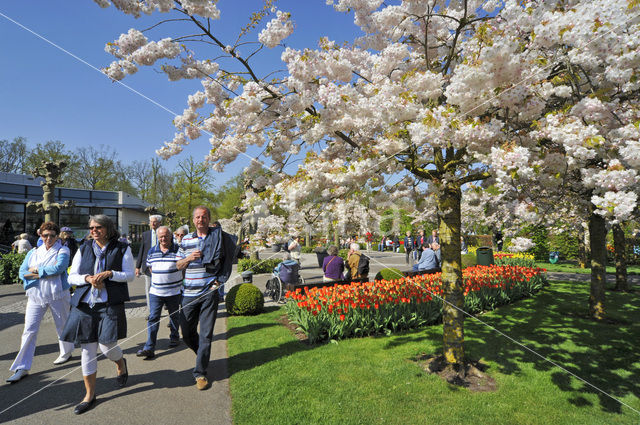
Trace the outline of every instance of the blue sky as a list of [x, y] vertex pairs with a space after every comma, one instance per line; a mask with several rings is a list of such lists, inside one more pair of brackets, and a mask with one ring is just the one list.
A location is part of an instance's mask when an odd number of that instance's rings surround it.
[[[172, 114], [118, 84], [111, 82], [107, 77], [12, 22], [8, 18], [17, 22], [97, 68], [108, 66], [114, 57], [104, 52], [105, 43], [116, 39], [130, 28], [144, 29], [164, 18], [176, 17], [169, 14], [156, 14], [138, 19], [122, 14], [114, 8], [102, 9], [91, 0], [30, 0], [0, 3], [0, 48], [2, 52], [0, 71], [0, 139], [12, 139], [18, 136], [26, 137], [30, 146], [50, 140], [60, 140], [71, 150], [90, 145], [97, 146], [104, 145], [113, 147], [125, 163], [152, 157], [163, 142], [173, 137]], [[352, 16], [336, 12], [322, 0], [281, 0], [276, 3], [280, 10], [291, 12], [297, 30], [284, 43], [293, 48], [316, 47], [318, 38], [325, 35], [337, 41], [352, 40], [357, 33]], [[201, 88], [199, 82], [169, 82], [165, 76], [147, 67], [122, 81], [172, 111], [182, 114], [188, 95]], [[225, 44], [233, 44], [240, 29], [246, 24], [250, 13], [261, 8], [260, 0], [220, 0], [221, 20], [213, 22], [215, 32]], [[200, 160], [206, 155], [210, 146], [205, 136], [189, 145], [182, 154], [166, 162], [167, 169], [172, 170], [179, 159], [191, 155]], [[275, 48], [260, 56], [258, 68], [264, 73], [284, 67], [278, 62], [282, 48]], [[215, 174], [217, 187], [236, 174], [248, 163], [248, 159], [242, 159], [220, 174]], [[145, 34], [151, 39], [184, 35], [175, 24]], [[259, 32], [271, 18], [267, 18], [246, 40], [256, 40]], [[207, 57], [214, 58], [220, 53], [215, 50]]]

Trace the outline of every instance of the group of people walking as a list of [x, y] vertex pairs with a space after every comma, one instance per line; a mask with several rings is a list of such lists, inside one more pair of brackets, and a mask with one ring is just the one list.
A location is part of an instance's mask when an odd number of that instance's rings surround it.
[[[44, 222], [39, 229], [43, 244], [28, 251], [19, 273], [26, 291], [27, 301], [24, 330], [19, 351], [10, 369], [14, 373], [7, 381], [14, 384], [27, 376], [32, 365], [40, 323], [47, 309], [51, 309], [59, 341], [60, 354], [53, 364], [59, 365], [71, 360], [74, 347], [80, 347], [85, 396], [75, 408], [74, 413], [81, 414], [92, 408], [96, 403], [97, 348], [116, 366], [116, 387], [126, 387], [129, 374], [127, 361], [117, 342], [127, 336], [127, 323], [124, 303], [130, 300], [127, 284], [138, 275], [145, 275], [147, 304], [149, 310], [147, 340], [143, 348], [136, 353], [141, 357], [153, 359], [162, 307], [169, 309], [170, 347], [179, 345], [178, 325], [185, 343], [197, 355], [193, 374], [197, 389], [208, 389], [207, 371], [221, 288], [230, 276], [236, 241], [217, 225], [210, 226], [211, 216], [208, 207], [200, 206], [193, 210], [194, 233], [179, 227], [174, 235], [169, 228], [161, 225], [162, 216], [150, 217], [150, 230], [145, 233], [138, 257], [134, 259], [129, 245], [119, 240], [120, 235], [113, 221], [106, 215], [91, 216], [88, 223], [91, 238], [80, 246], [74, 256], [62, 242], [58, 225], [52, 222]], [[75, 288], [72, 295], [70, 289], [73, 284]]]

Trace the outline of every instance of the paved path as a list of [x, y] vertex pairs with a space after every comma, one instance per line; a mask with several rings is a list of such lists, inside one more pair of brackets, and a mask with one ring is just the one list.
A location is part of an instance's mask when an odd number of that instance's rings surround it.
[[[23, 327], [26, 301], [21, 285], [0, 285], [0, 371], [0, 423], [9, 422], [17, 424], [44, 424], [59, 423], [70, 424], [103, 421], [106, 417], [111, 423], [143, 424], [177, 422], [192, 423], [198, 421], [209, 424], [232, 424], [227, 361], [226, 328], [226, 309], [222, 302], [216, 323], [209, 374], [213, 384], [207, 391], [197, 391], [191, 376], [195, 355], [182, 344], [172, 350], [167, 347], [169, 341], [165, 315], [160, 328], [158, 346], [155, 360], [142, 360], [134, 355], [146, 339], [146, 309], [142, 278], [136, 278], [129, 286], [132, 299], [126, 306], [128, 322], [128, 338], [120, 343], [128, 360], [130, 375], [127, 387], [120, 389], [115, 386], [115, 365], [104, 358], [98, 361], [97, 406], [82, 416], [73, 415], [73, 408], [84, 396], [78, 349], [74, 350], [74, 360], [58, 367], [52, 364], [58, 353], [57, 339], [50, 313], [46, 315], [41, 326], [36, 354], [30, 375], [19, 383], [11, 385], [3, 382], [11, 374], [8, 370], [17, 352]], [[382, 267], [394, 267], [404, 270], [410, 268], [405, 263], [404, 254], [369, 252], [372, 278]], [[306, 280], [320, 280], [322, 276], [315, 254], [303, 254], [301, 273]], [[548, 273], [551, 279], [589, 281], [589, 274]], [[254, 275], [254, 283], [263, 290], [270, 274]], [[265, 251], [260, 254], [263, 259], [283, 255]], [[240, 280], [234, 268], [230, 286], [238, 284]], [[632, 284], [640, 284], [640, 276], [629, 276]]]
[[119, 341], [128, 361], [130, 377], [127, 386], [121, 390], [115, 386], [115, 364], [102, 357], [98, 362], [97, 403], [94, 409], [80, 416], [73, 415], [73, 408], [84, 396], [79, 351], [75, 349], [73, 361], [56, 367], [52, 363], [58, 354], [57, 338], [51, 316], [48, 312], [40, 329], [34, 362], [29, 376], [15, 384], [8, 384], [3, 381], [12, 374], [8, 370], [18, 350], [24, 321], [24, 308], [26, 301], [20, 285], [0, 285], [0, 368], [3, 372], [0, 376], [0, 421], [18, 424], [93, 423], [107, 419], [111, 423], [138, 424], [188, 423], [231, 424], [231, 403], [228, 378], [226, 338], [226, 312], [222, 303], [216, 322], [209, 374], [212, 385], [207, 391], [197, 391], [191, 373], [195, 360], [195, 354], [183, 344], [175, 348], [168, 348], [169, 334], [166, 315], [162, 318], [155, 360], [143, 360], [134, 355], [146, 339], [146, 309], [143, 278], [137, 278], [129, 284], [132, 301], [127, 303], [128, 339]]

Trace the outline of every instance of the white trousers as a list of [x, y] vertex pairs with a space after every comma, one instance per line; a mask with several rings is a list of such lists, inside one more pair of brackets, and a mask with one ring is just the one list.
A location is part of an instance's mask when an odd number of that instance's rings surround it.
[[81, 363], [83, 376], [88, 376], [97, 372], [97, 351], [98, 347], [107, 358], [115, 362], [119, 360], [123, 357], [122, 349], [115, 342], [108, 344], [101, 344], [97, 342], [81, 344], [82, 351], [81, 358]]
[[[10, 368], [11, 372], [20, 369], [30, 370], [36, 346], [36, 341], [41, 321], [48, 308], [50, 308], [56, 328], [58, 338], [61, 335], [70, 312], [70, 297], [68, 296], [61, 299], [55, 300], [43, 306], [34, 303], [28, 298], [25, 314], [25, 325], [21, 341], [21, 346], [16, 358]], [[65, 356], [71, 353], [74, 347], [74, 343], [59, 341], [60, 354]]]
[[145, 290], [146, 298], [147, 308], [148, 316], [150, 313], [150, 303], [149, 292], [151, 284], [151, 277], [146, 275], [144, 275], [145, 283]]

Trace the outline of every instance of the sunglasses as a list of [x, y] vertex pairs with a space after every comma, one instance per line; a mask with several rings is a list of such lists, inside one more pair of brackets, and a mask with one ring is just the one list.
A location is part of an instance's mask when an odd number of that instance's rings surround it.
[[44, 238], [53, 238], [57, 237], [57, 234], [41, 234], [41, 237]]
[[99, 230], [103, 228], [103, 226], [99, 226], [99, 225], [97, 226], [90, 226], [89, 229], [91, 231], [95, 230]]

